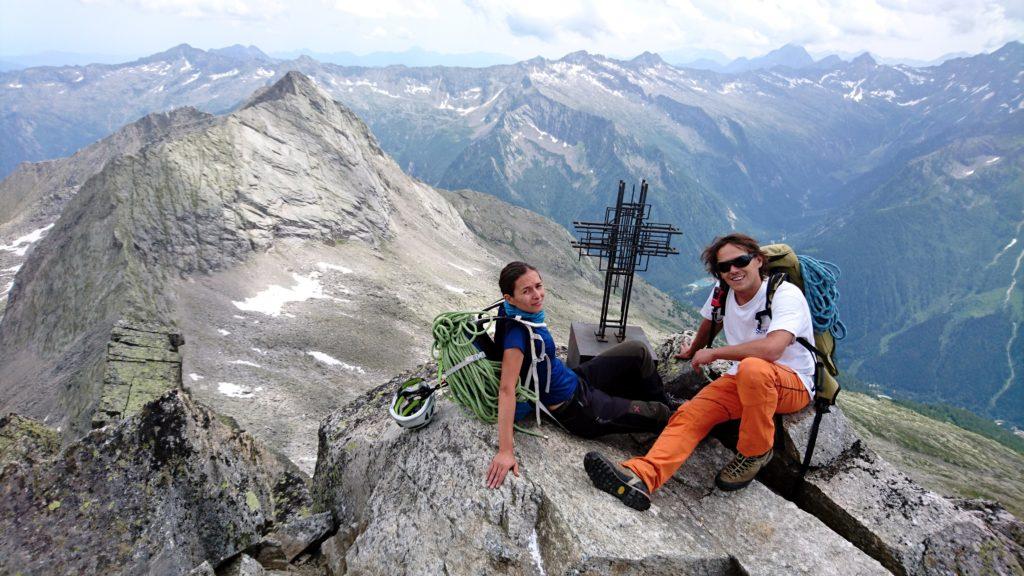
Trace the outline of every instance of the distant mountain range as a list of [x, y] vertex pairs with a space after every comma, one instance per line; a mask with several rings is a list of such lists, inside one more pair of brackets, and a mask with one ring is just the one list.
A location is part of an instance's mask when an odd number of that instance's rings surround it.
[[1024, 297], [1020, 288], [1024, 214], [1022, 141], [1024, 45], [1013, 42], [990, 54], [954, 59], [930, 68], [882, 65], [865, 53], [848, 63], [837, 58], [808, 63], [808, 54], [782, 49], [773, 61], [806, 63], [726, 74], [673, 67], [649, 52], [627, 62], [579, 52], [557, 60], [538, 59], [487, 68], [367, 68], [328, 64], [306, 57], [283, 63], [249, 52], [200, 51], [184, 45], [125, 65], [50, 68], [0, 74], [2, 161], [6, 172], [22, 161], [69, 154], [147, 113], [188, 105], [213, 113], [231, 109], [255, 88], [298, 69], [366, 120], [382, 146], [408, 172], [429, 183], [449, 189], [472, 188], [534, 210], [570, 228], [574, 220], [601, 218], [618, 180], [650, 180], [655, 220], [672, 222], [682, 229], [681, 257], [652, 266], [648, 279], [680, 298], [691, 298], [687, 285], [703, 279], [696, 253], [713, 235], [732, 229], [751, 231], [764, 239], [787, 240], [800, 250], [838, 263], [843, 267], [842, 310], [851, 333], [841, 348], [847, 368], [861, 378], [925, 401], [949, 401], [1020, 425], [1024, 408]]
[[0, 71], [6, 71], [43, 66], [69, 66], [95, 64], [113, 64], [122, 63], [132, 58], [130, 56], [105, 54], [66, 52], [60, 51], [48, 51], [39, 53], [19, 55], [0, 55]]
[[[665, 60], [680, 67], [707, 70], [723, 73], [738, 73], [780, 66], [797, 69], [810, 67], [825, 69], [830, 69], [842, 63], [851, 61], [868, 53], [864, 52], [853, 54], [827, 54], [816, 59], [801, 46], [792, 44], [787, 44], [762, 56], [749, 59], [742, 57], [730, 60], [722, 54], [714, 51], [677, 51], [662, 53]], [[972, 56], [968, 53], [959, 52], [946, 54], [938, 58], [928, 61], [912, 59], [871, 57], [880, 63], [893, 66], [926, 67], [938, 66], [951, 59]]]
[[308, 50], [299, 50], [273, 53], [273, 57], [284, 60], [290, 60], [304, 56], [323, 62], [345, 66], [367, 66], [365, 67], [400, 65], [413, 67], [432, 66], [471, 67], [483, 67], [514, 63], [516, 59], [507, 55], [485, 52], [450, 54], [424, 50], [419, 47], [399, 52], [391, 52], [381, 51], [360, 55], [349, 52], [337, 52], [327, 53]]
[[[350, 52], [322, 52], [306, 49], [272, 52], [269, 56], [254, 46], [235, 45], [207, 51], [244, 59], [249, 55], [267, 60], [286, 61], [305, 56], [326, 63], [348, 66], [361, 66], [370, 67], [400, 65], [412, 67], [438, 66], [459, 67], [484, 67], [515, 63], [517, 58], [499, 53], [479, 52], [448, 54], [415, 47], [402, 51], [379, 51], [361, 55]], [[658, 52], [664, 60], [680, 67], [732, 73], [782, 66], [798, 68], [810, 65], [830, 66], [840, 61], [850, 61], [862, 54], [827, 54], [816, 60], [800, 45], [788, 44], [759, 57], [730, 59], [719, 51], [704, 49], [683, 49]], [[91, 64], [116, 64], [128, 61], [128, 57], [115, 55], [50, 51], [40, 53], [20, 55], [0, 55], [0, 72], [43, 66], [83, 66]], [[881, 64], [917, 67], [938, 66], [950, 59], [971, 56], [963, 51], [944, 55], [932, 60], [875, 57]]]

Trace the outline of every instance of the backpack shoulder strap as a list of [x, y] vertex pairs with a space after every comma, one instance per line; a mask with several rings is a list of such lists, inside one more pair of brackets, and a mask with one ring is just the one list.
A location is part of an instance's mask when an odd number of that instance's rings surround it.
[[766, 318], [769, 322], [772, 318], [772, 312], [771, 308], [774, 295], [783, 282], [786, 280], [786, 274], [779, 272], [771, 275], [767, 280], [768, 285], [766, 293], [765, 308], [754, 315], [758, 323], [758, 331], [765, 329], [764, 323]]
[[711, 347], [719, 331], [725, 316], [725, 309], [729, 287], [724, 280], [720, 280], [718, 284], [715, 288], [712, 297], [712, 325], [707, 344], [708, 349]]

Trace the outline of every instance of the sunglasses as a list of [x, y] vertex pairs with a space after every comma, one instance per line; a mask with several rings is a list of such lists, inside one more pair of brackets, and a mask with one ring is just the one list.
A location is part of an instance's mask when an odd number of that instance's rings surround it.
[[716, 263], [716, 266], [719, 273], [728, 273], [733, 266], [742, 269], [749, 265], [757, 256], [753, 254], [747, 254], [730, 260]]

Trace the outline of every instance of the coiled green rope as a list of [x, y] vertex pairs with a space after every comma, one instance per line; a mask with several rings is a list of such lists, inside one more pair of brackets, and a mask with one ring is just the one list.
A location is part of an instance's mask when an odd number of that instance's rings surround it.
[[[498, 416], [498, 398], [500, 383], [501, 362], [483, 359], [464, 366], [446, 378], [454, 401], [468, 409], [477, 418], [488, 423], [496, 423]], [[431, 355], [438, 365], [438, 380], [445, 371], [478, 352], [472, 340], [486, 332], [487, 322], [477, 324], [480, 311], [455, 311], [440, 314], [434, 319], [432, 327], [433, 341]], [[516, 386], [516, 401], [537, 402], [537, 394], [523, 386]], [[514, 429], [528, 434], [538, 436], [535, 432], [521, 428], [516, 425]]]

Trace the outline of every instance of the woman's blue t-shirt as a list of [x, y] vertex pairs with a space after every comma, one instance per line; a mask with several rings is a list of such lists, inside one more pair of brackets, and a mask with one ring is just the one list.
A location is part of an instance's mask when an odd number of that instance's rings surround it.
[[[552, 336], [547, 328], [533, 328], [534, 333], [542, 337], [547, 355], [546, 359], [537, 365], [537, 370], [541, 402], [546, 406], [560, 403], [569, 400], [575, 392], [578, 384], [578, 376], [555, 356], [556, 349]], [[524, 365], [529, 365], [530, 355], [527, 343], [530, 337], [526, 327], [516, 322], [507, 322], [502, 344], [503, 349], [519, 349], [524, 355]], [[529, 402], [517, 402], [516, 407], [515, 420], [520, 420], [534, 412], [534, 406]], [[551, 383], [549, 391], [545, 392], [547, 388], [547, 362], [551, 362]], [[534, 342], [534, 350], [538, 356], [541, 352], [540, 343]]]

